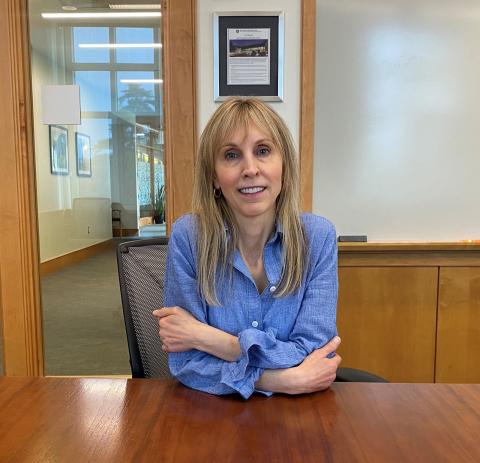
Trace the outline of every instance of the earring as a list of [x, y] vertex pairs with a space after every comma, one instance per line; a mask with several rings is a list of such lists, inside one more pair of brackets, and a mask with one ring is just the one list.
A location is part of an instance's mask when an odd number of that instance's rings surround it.
[[215, 199], [219, 199], [221, 197], [222, 193], [221, 189], [219, 188], [215, 188], [214, 186], [213, 190], [213, 194]]

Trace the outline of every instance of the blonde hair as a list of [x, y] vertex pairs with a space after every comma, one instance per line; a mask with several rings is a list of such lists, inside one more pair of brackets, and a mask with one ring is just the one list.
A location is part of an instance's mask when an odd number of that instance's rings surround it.
[[231, 258], [238, 245], [238, 230], [234, 216], [223, 195], [218, 198], [214, 198], [215, 157], [224, 143], [232, 133], [239, 129], [247, 130], [252, 125], [269, 135], [282, 156], [282, 187], [276, 203], [276, 217], [282, 228], [282, 239], [283, 257], [281, 278], [274, 295], [280, 297], [292, 293], [300, 287], [306, 263], [306, 236], [300, 219], [299, 196], [299, 173], [298, 160], [290, 132], [284, 122], [277, 113], [258, 99], [234, 97], [227, 100], [217, 109], [208, 122], [201, 136], [197, 156], [193, 194], [193, 212], [196, 217], [198, 237], [197, 242], [197, 273], [199, 290], [209, 305], [219, 305], [215, 283], [217, 275], [223, 277], [232, 269]]

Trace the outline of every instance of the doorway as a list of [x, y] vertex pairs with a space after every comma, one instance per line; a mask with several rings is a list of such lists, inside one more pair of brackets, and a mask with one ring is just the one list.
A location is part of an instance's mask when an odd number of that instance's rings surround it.
[[[36, 183], [45, 365], [45, 374], [55, 375], [129, 374], [129, 364], [116, 267], [115, 246], [121, 241], [149, 236], [165, 235], [165, 197], [162, 27], [161, 6], [152, 4], [149, 9], [137, 9], [135, 3], [119, 12], [110, 5], [97, 2], [50, 0], [29, 0], [29, 14], [34, 135], [36, 159]], [[72, 106], [71, 111], [79, 113], [79, 120], [74, 122], [61, 109], [62, 104], [52, 92], [79, 91], [79, 107]], [[47, 109], [51, 119], [45, 120]]]

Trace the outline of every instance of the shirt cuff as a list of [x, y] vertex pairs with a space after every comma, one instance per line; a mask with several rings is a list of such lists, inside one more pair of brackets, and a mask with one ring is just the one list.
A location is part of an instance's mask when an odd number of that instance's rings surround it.
[[265, 332], [254, 328], [249, 328], [240, 332], [238, 336], [240, 346], [242, 353], [248, 356], [251, 350], [258, 348], [261, 350], [275, 347], [277, 341], [276, 337], [277, 331], [273, 328], [268, 328]]
[[255, 384], [263, 373], [264, 369], [249, 366], [247, 357], [243, 355], [235, 362], [226, 363], [222, 366], [221, 383], [237, 391], [244, 399], [248, 399], [252, 395], [255, 390]]
[[273, 392], [271, 391], [267, 391], [256, 389], [255, 388], [254, 392], [259, 393], [268, 397], [272, 396], [273, 394]]
[[263, 368], [254, 367], [249, 365], [250, 361], [250, 351], [256, 347], [263, 348], [267, 348], [274, 347], [276, 342], [275, 334], [275, 330], [271, 328], [264, 332], [252, 328], [241, 331], [238, 337], [241, 350], [241, 354], [235, 362], [226, 363], [222, 368], [222, 383], [236, 390], [246, 399], [254, 392], [259, 392], [268, 396], [273, 394], [268, 391], [255, 390], [255, 383], [264, 372]]

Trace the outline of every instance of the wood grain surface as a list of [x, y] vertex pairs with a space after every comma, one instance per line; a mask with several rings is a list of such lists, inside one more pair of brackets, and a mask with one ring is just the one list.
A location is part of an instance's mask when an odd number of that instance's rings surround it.
[[436, 382], [449, 382], [480, 383], [480, 267], [445, 267], [440, 269], [439, 288], [439, 298], [437, 340], [436, 375]]
[[480, 462], [478, 434], [480, 427], [480, 385], [336, 383], [326, 392], [294, 397], [278, 395], [272, 397], [256, 396], [246, 401], [236, 397], [216, 397], [188, 389], [176, 382], [169, 380], [22, 378], [0, 378], [0, 461], [43, 462], [203, 462], [439, 462]]
[[40, 303], [39, 255], [35, 176], [31, 83], [27, 14], [27, 0], [5, 0], [1, 2], [0, 25], [0, 60], [3, 70], [0, 80], [0, 100], [1, 104], [0, 119], [1, 161], [2, 167], [0, 189], [0, 314], [3, 337], [4, 375], [43, 375], [44, 366], [42, 324]]
[[378, 375], [394, 382], [434, 382], [438, 269], [434, 267], [339, 267], [339, 297], [337, 313], [337, 327], [342, 340], [339, 352], [343, 359], [342, 366], [362, 369]]
[[312, 212], [313, 188], [313, 173], [315, 114], [315, 66], [316, 22], [316, 0], [302, 0], [301, 7], [301, 64], [300, 69], [301, 75], [300, 98], [300, 133], [299, 150], [301, 193], [301, 207], [302, 211]]
[[196, 127], [197, 123], [196, 112], [196, 38], [195, 34], [196, 0], [162, 0], [162, 24], [164, 89], [165, 153], [167, 235], [169, 234], [173, 222], [180, 216], [191, 210], [195, 153], [197, 140]]

